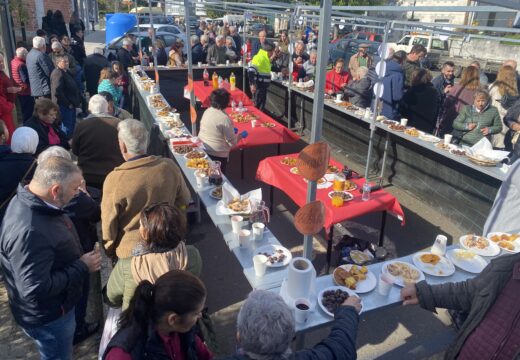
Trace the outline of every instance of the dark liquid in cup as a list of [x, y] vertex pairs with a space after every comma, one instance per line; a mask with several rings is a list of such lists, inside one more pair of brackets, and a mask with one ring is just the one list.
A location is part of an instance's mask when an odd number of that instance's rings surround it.
[[309, 310], [309, 306], [305, 305], [307, 304], [299, 303], [301, 304], [297, 304], [296, 307], [300, 310]]
[[210, 175], [208, 180], [209, 182], [209, 184], [214, 184], [212, 185], [218, 186], [222, 185], [223, 180], [221, 176], [212, 176]]

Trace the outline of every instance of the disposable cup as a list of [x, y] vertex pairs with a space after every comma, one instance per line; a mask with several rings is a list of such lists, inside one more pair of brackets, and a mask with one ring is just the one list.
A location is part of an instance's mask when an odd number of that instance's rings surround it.
[[310, 311], [311, 305], [309, 300], [304, 298], [299, 298], [294, 301], [295, 321], [298, 323], [304, 323], [307, 321]]
[[252, 128], [255, 128], [257, 124], [257, 120], [251, 120], [251, 124]]
[[198, 67], [202, 67], [202, 62], [199, 61], [198, 63]]
[[230, 61], [228, 60], [226, 60], [226, 66], [229, 66], [230, 65]]
[[408, 120], [407, 118], [401, 118], [400, 123], [402, 126], [407, 126]]
[[343, 96], [343, 94], [336, 94], [336, 99], [337, 101], [341, 101]]
[[242, 60], [239, 60], [238, 62], [238, 66], [242, 66]]
[[248, 246], [249, 244], [251, 233], [251, 231], [246, 229], [241, 229], [238, 233], [239, 246], [243, 248]]
[[195, 174], [196, 181], [197, 187], [201, 188], [202, 187], [204, 186], [204, 183], [207, 176], [204, 172], [198, 171], [196, 171]]
[[450, 144], [452, 140], [452, 134], [445, 134], [444, 137], [444, 143], [446, 144]]
[[378, 290], [379, 294], [387, 297], [395, 281], [395, 279], [392, 275], [383, 273], [379, 275], [379, 277]]
[[255, 241], [259, 241], [263, 239], [264, 229], [265, 231], [265, 226], [263, 223], [257, 222], [255, 223], [253, 223], [252, 226], [253, 237]]
[[231, 217], [231, 222], [233, 233], [238, 234], [240, 231], [242, 227], [243, 223], [243, 217], [238, 215]]
[[262, 277], [264, 276], [266, 271], [267, 257], [264, 255], [258, 254], [253, 257], [253, 263], [256, 277]]
[[443, 235], [437, 235], [437, 236], [433, 245], [431, 249], [431, 253], [440, 256], [444, 256], [446, 252], [447, 242], [447, 237]]

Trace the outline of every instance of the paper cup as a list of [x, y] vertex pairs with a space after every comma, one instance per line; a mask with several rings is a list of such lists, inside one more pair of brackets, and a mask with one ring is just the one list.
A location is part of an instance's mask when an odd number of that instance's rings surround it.
[[198, 67], [202, 67], [202, 62], [199, 61], [198, 63]]
[[336, 99], [337, 101], [341, 101], [343, 96], [343, 94], [336, 94]]
[[257, 120], [251, 120], [251, 124], [252, 128], [255, 128], [257, 124]]
[[383, 273], [379, 275], [378, 291], [380, 295], [384, 296], [388, 296], [389, 293], [395, 281], [395, 279], [392, 275]]
[[433, 245], [431, 249], [431, 253], [440, 256], [444, 256], [446, 252], [447, 242], [447, 237], [443, 235], [437, 235], [437, 236]]
[[242, 66], [242, 60], [239, 60], [238, 62], [238, 66]]
[[267, 260], [268, 258], [264, 255], [258, 254], [253, 257], [253, 263], [256, 277], [263, 277], [265, 274], [267, 266], [266, 267]]
[[450, 134], [445, 134], [444, 137], [444, 143], [446, 144], [450, 144], [452, 140], [452, 135]]
[[197, 186], [198, 187], [200, 188], [204, 186], [204, 183], [207, 176], [206, 177], [206, 173], [202, 172], [197, 170], [195, 173], [196, 182]]
[[298, 323], [305, 323], [307, 320], [310, 312], [310, 308], [311, 306], [310, 301], [304, 298], [299, 298], [301, 299], [297, 299], [294, 301], [295, 321]]
[[241, 229], [238, 233], [239, 246], [243, 248], [247, 247], [249, 244], [250, 237], [251, 235], [251, 231], [246, 229]]
[[233, 233], [238, 234], [240, 231], [242, 227], [243, 223], [243, 217], [241, 216], [236, 215], [231, 217], [231, 222]]
[[230, 65], [230, 61], [228, 60], [226, 60], [226, 66], [229, 66]]
[[263, 239], [264, 229], [265, 231], [265, 226], [263, 223], [257, 222], [258, 223], [253, 223], [252, 226], [253, 237], [255, 241], [259, 241]]
[[401, 118], [400, 123], [402, 126], [407, 126], [408, 120], [407, 118]]

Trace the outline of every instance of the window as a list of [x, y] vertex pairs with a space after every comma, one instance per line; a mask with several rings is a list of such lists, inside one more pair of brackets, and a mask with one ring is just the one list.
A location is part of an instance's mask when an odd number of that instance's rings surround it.
[[411, 37], [407, 36], [403, 38], [399, 41], [399, 43], [397, 44], [402, 45], [409, 45], [410, 39], [410, 38]]
[[447, 42], [439, 39], [432, 39], [432, 44], [431, 48], [433, 49], [440, 50], [448, 50]]
[[169, 32], [174, 34], [178, 34], [179, 32], [179, 31], [176, 27], [172, 26], [164, 26], [166, 27], [162, 27], [159, 31], [162, 31]]
[[171, 45], [175, 42], [177, 38], [175, 36], [171, 35], [163, 35], [164, 43], [165, 43], [165, 47], [171, 47]]
[[428, 39], [424, 38], [417, 38], [419, 37], [413, 39], [412, 45], [414, 45], [419, 44], [425, 46], [423, 47], [427, 47], [428, 43]]

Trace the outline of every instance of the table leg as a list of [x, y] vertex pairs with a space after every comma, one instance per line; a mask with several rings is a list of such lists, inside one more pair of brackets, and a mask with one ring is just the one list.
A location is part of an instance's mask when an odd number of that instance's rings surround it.
[[328, 234], [327, 245], [327, 252], [326, 256], [327, 264], [327, 275], [328, 273], [330, 268], [332, 251], [333, 234], [334, 230], [334, 226], [332, 226]]
[[386, 223], [387, 211], [383, 211], [382, 214], [380, 231], [379, 242], [378, 246], [382, 247], [384, 242], [384, 236]]
[[299, 134], [300, 136], [303, 135], [304, 125], [304, 112], [305, 100], [302, 95], [301, 100], [300, 118], [299, 129]]
[[201, 205], [200, 196], [197, 195], [197, 221], [200, 225], [201, 221]]
[[277, 145], [277, 155], [280, 155], [281, 153], [281, 145], [279, 142]]
[[241, 177], [242, 181], [244, 178], [244, 149], [240, 149], [240, 154], [241, 170], [240, 169]]
[[271, 217], [273, 215], [274, 205], [274, 191], [273, 186], [269, 186], [269, 203]]

